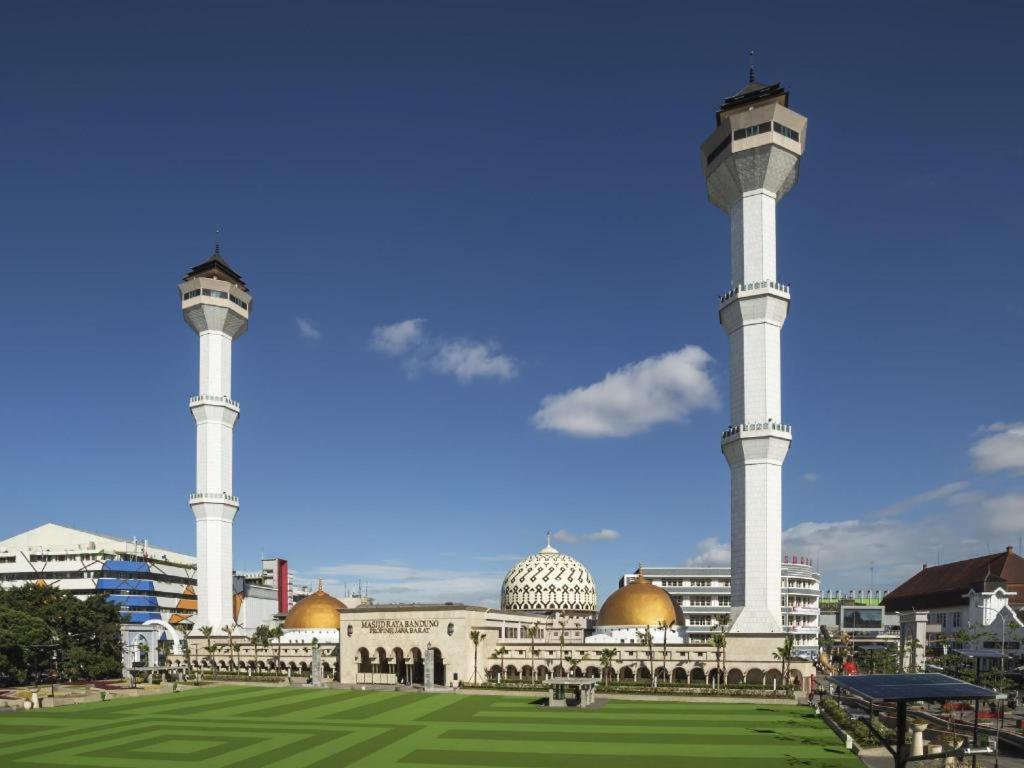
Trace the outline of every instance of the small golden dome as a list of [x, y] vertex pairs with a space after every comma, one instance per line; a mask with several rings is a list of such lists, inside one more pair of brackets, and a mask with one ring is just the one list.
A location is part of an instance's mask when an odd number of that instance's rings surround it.
[[600, 610], [597, 622], [597, 626], [639, 626], [655, 628], [662, 623], [681, 627], [685, 623], [682, 611], [669, 594], [663, 589], [653, 584], [641, 574], [635, 580], [611, 594], [605, 601]]
[[316, 592], [299, 601], [288, 613], [283, 625], [285, 629], [339, 629], [340, 623], [338, 611], [347, 608], [342, 602], [324, 591], [321, 581]]

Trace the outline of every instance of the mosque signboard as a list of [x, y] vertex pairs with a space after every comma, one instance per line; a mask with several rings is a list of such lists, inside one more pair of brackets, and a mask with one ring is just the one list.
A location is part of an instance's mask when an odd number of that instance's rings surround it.
[[426, 634], [439, 627], [439, 620], [435, 619], [377, 619], [360, 621], [360, 627], [372, 634]]

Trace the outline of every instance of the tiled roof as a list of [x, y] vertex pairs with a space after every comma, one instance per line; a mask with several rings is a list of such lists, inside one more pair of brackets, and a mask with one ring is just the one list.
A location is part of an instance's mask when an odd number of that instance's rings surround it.
[[966, 604], [963, 596], [971, 589], [982, 590], [987, 581], [990, 589], [998, 585], [1018, 594], [1010, 600], [1015, 604], [1024, 602], [1024, 558], [1014, 553], [1012, 547], [1008, 547], [1005, 551], [995, 554], [924, 568], [883, 598], [882, 603], [890, 611], [917, 609], [921, 610]]

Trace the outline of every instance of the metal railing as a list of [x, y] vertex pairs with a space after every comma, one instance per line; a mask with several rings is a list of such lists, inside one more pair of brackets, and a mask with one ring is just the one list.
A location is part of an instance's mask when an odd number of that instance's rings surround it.
[[778, 422], [769, 421], [767, 422], [732, 425], [725, 430], [722, 434], [723, 439], [745, 432], [752, 431], [772, 431], [781, 432], [789, 434], [792, 432], [792, 426]]
[[226, 404], [237, 409], [240, 407], [239, 403], [225, 396], [215, 395], [197, 395], [190, 397], [189, 401], [190, 405], [201, 403], [209, 403], [213, 404], [220, 403]]
[[777, 290], [786, 294], [790, 294], [790, 285], [777, 282], [778, 281], [755, 281], [734, 286], [731, 290], [719, 297], [720, 303], [726, 301], [741, 292], [753, 290], [770, 289]]
[[236, 496], [221, 492], [222, 493], [192, 493], [189, 497], [190, 501], [226, 501], [231, 503], [238, 504], [238, 497]]

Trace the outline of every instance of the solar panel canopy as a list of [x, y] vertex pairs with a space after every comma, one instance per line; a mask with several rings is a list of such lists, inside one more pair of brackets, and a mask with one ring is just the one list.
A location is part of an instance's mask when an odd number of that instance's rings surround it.
[[842, 688], [874, 701], [939, 701], [965, 699], [983, 699], [994, 698], [995, 692], [990, 689], [968, 683], [943, 674], [933, 673], [923, 674], [828, 676], [828, 681]]

